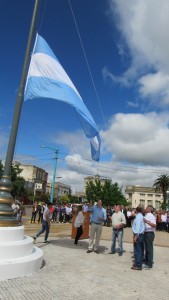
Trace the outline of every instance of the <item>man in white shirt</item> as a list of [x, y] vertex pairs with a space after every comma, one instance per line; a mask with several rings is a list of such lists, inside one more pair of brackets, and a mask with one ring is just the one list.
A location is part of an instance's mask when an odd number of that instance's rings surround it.
[[66, 220], [64, 221], [69, 222], [70, 222], [72, 213], [72, 209], [69, 203], [66, 207]]
[[161, 225], [162, 231], [166, 231], [166, 229], [167, 225], [166, 227], [167, 221], [167, 215], [165, 211], [162, 211], [161, 218]]
[[121, 256], [123, 255], [123, 245], [122, 241], [123, 237], [123, 229], [126, 224], [126, 220], [125, 216], [121, 211], [121, 206], [119, 205], [115, 205], [114, 208], [115, 212], [113, 214], [111, 218], [112, 222], [113, 231], [112, 232], [112, 239], [111, 252], [108, 254], [115, 254], [116, 252], [116, 238], [118, 239], [119, 249], [118, 253], [120, 257]]
[[145, 231], [144, 235], [145, 245], [145, 269], [149, 269], [153, 267], [153, 243], [155, 235], [154, 233], [156, 228], [156, 219], [153, 213], [154, 208], [150, 205], [148, 205], [146, 209], [146, 214], [144, 219], [145, 225]]

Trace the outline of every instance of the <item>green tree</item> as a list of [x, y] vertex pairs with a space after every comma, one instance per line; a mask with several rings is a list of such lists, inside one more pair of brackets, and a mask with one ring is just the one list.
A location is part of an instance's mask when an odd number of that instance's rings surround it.
[[10, 174], [11, 176], [11, 180], [12, 182], [16, 181], [18, 176], [19, 176], [22, 171], [21, 167], [17, 164], [12, 164], [11, 169], [11, 174]]
[[[22, 196], [27, 195], [27, 190], [25, 188], [25, 180], [24, 178], [19, 176], [22, 171], [21, 167], [17, 164], [12, 164], [11, 169], [11, 174], [10, 172], [11, 177], [12, 187], [11, 193], [13, 197], [21, 198]], [[4, 167], [2, 163], [2, 161], [0, 161], [0, 179], [2, 176], [4, 171]]]
[[98, 199], [102, 199], [103, 203], [104, 206], [117, 204], [126, 205], [128, 204], [122, 192], [122, 191], [121, 187], [120, 189], [117, 183], [112, 184], [109, 180], [105, 181], [104, 185], [101, 185], [101, 182], [98, 180], [94, 181], [96, 182], [91, 181], [87, 182], [86, 187], [86, 197], [88, 201], [96, 202]]
[[27, 190], [25, 188], [25, 179], [23, 177], [17, 176], [19, 177], [16, 177], [15, 181], [12, 182], [12, 189], [11, 193], [14, 198], [17, 197], [18, 199], [27, 194]]
[[86, 196], [88, 201], [90, 201], [94, 202], [95, 196], [94, 198], [95, 194], [95, 185], [93, 181], [88, 181], [86, 184]]
[[113, 185], [112, 183], [112, 192], [111, 196], [113, 197], [111, 199], [112, 203], [110, 204], [114, 205], [117, 204], [126, 206], [128, 205], [127, 201], [122, 192], [122, 187], [121, 189], [118, 185], [118, 183], [114, 183]]
[[154, 185], [153, 186], [157, 189], [155, 190], [161, 191], [163, 195], [163, 199], [162, 208], [165, 209], [167, 204], [167, 193], [166, 193], [169, 187], [169, 175], [165, 174], [158, 176], [158, 178], [154, 181]]
[[107, 180], [102, 187], [102, 199], [103, 203], [106, 207], [108, 205], [112, 205], [114, 204], [112, 198], [113, 200], [113, 186], [111, 182]]
[[87, 182], [86, 187], [86, 197], [88, 201], [96, 202], [97, 201], [100, 199], [102, 199], [103, 193], [102, 186], [100, 180], [95, 180], [94, 182], [91, 180]]
[[64, 195], [59, 197], [59, 201], [62, 203], [69, 203], [70, 201], [70, 199], [68, 195], [66, 194]]

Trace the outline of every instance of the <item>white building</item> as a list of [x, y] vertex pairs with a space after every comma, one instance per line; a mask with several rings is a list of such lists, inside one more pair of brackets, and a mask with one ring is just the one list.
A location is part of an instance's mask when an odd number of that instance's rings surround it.
[[134, 208], [138, 206], [138, 205], [142, 205], [144, 207], [148, 206], [146, 205], [151, 205], [158, 210], [159, 209], [160, 209], [161, 204], [163, 201], [163, 196], [161, 192], [156, 192], [156, 191], [155, 187], [146, 187], [135, 185], [137, 186], [129, 185], [125, 188], [126, 199], [130, 204], [131, 202], [131, 207]]
[[84, 188], [86, 191], [86, 186], [89, 181], [93, 181], [91, 182], [95, 183], [95, 181], [100, 181], [100, 184], [103, 185], [104, 185], [106, 181], [110, 181], [111, 183], [111, 179], [107, 177], [104, 177], [99, 175], [96, 175], [92, 176], [88, 176], [84, 178]]
[[[60, 200], [59, 199], [59, 197], [68, 194], [66, 195], [71, 195], [71, 186], [65, 184], [60, 182], [55, 182], [54, 189], [54, 199]], [[47, 182], [46, 193], [51, 194], [52, 188], [52, 184], [51, 182]]]
[[34, 191], [34, 195], [35, 194], [37, 193], [35, 192], [46, 193], [47, 182], [48, 174], [45, 170], [34, 165], [28, 164], [23, 164], [15, 161], [14, 164], [18, 164], [22, 170], [22, 171], [20, 174], [20, 176], [24, 178], [26, 182], [26, 188], [30, 189], [30, 190]]

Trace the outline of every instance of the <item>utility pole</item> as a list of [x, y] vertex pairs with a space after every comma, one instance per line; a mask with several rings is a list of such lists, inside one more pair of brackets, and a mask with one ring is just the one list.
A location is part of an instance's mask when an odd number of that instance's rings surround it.
[[54, 167], [53, 177], [52, 184], [52, 189], [50, 197], [50, 202], [53, 203], [54, 195], [55, 182], [56, 174], [57, 164], [58, 154], [59, 150], [57, 149], [52, 148], [44, 146], [40, 146], [43, 148], [45, 148], [50, 149], [54, 151], [55, 155], [54, 160], [55, 158]]

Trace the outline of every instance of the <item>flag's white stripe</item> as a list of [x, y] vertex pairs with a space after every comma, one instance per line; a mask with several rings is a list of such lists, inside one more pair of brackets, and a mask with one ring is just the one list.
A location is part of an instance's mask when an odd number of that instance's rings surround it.
[[99, 149], [99, 145], [100, 147], [99, 142], [97, 136], [93, 137], [95, 138], [90, 139], [90, 141], [97, 152]]
[[37, 54], [33, 54], [32, 57], [28, 75], [28, 78], [32, 77], [30, 76], [40, 77], [44, 77], [53, 79], [57, 81], [60, 81], [70, 86], [76, 93], [82, 101], [83, 101], [77, 90], [73, 84], [69, 77], [62, 67], [59, 62], [54, 59], [50, 56], [46, 54], [42, 53], [35, 53]]

